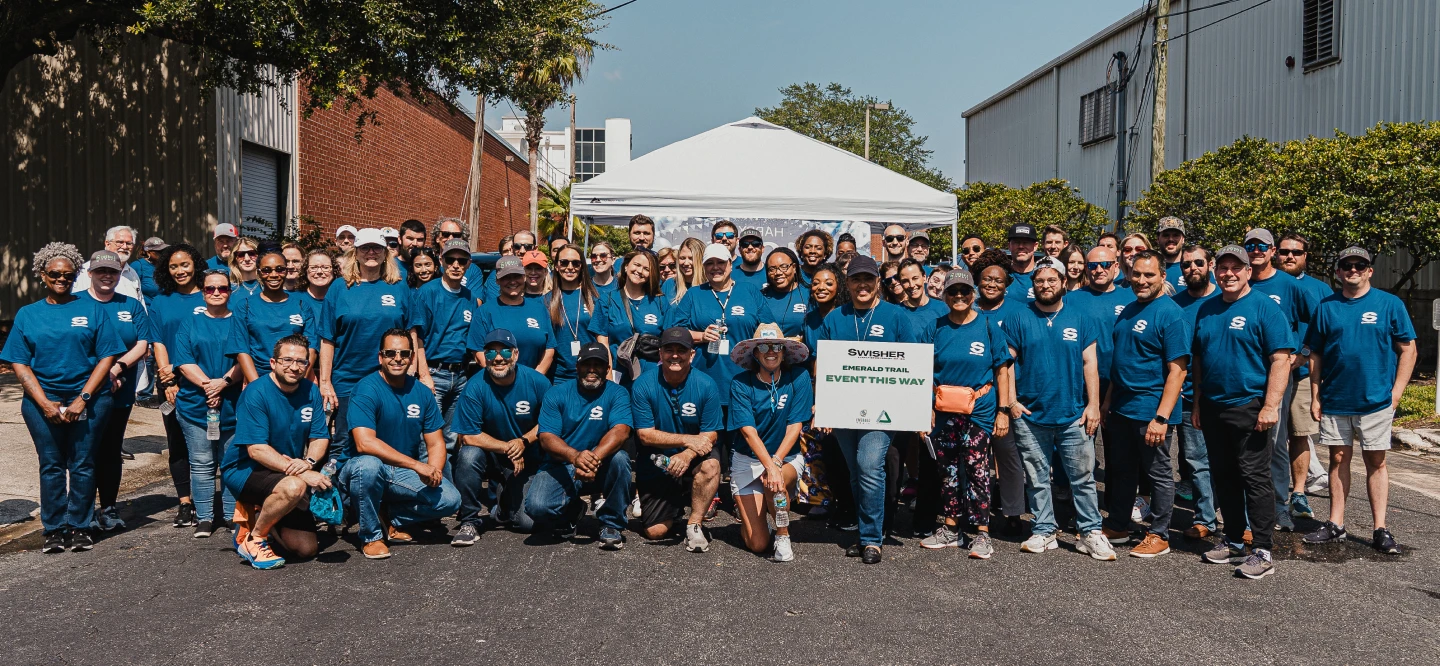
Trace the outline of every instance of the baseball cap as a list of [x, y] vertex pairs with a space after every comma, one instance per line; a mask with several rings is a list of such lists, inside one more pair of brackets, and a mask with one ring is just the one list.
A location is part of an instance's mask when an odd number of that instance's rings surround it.
[[1244, 239], [1245, 243], [1254, 240], [1274, 246], [1275, 242], [1272, 233], [1263, 228], [1256, 228], [1251, 230], [1245, 235]]
[[1058, 259], [1047, 255], [1036, 260], [1032, 272], [1041, 268], [1051, 268], [1060, 272], [1063, 277], [1066, 273], [1065, 268]]
[[1224, 247], [1216, 253], [1215, 259], [1217, 264], [1222, 257], [1229, 256], [1234, 257], [1247, 266], [1249, 263], [1249, 257], [1247, 251], [1241, 246], [1232, 244]]
[[1350, 246], [1341, 251], [1338, 255], [1335, 262], [1337, 268], [1343, 260], [1350, 258], [1359, 258], [1364, 260], [1368, 263], [1373, 263], [1370, 253], [1366, 250], [1357, 246]]
[[497, 280], [512, 275], [524, 276], [524, 270], [519, 258], [511, 256], [507, 256], [499, 259], [495, 264], [495, 276]]
[[356, 248], [368, 245], [378, 245], [383, 247], [387, 245], [385, 239], [380, 230], [372, 228], [358, 229], [354, 244]]
[[223, 223], [215, 225], [213, 232], [213, 237], [216, 238], [227, 236], [233, 238], [238, 238], [239, 236], [235, 225], [227, 223]]
[[500, 343], [510, 348], [519, 348], [514, 336], [508, 329], [498, 328], [491, 331], [483, 340], [482, 347], [487, 346], [492, 343]]
[[660, 337], [660, 348], [669, 345], [678, 345], [683, 347], [688, 350], [693, 350], [694, 346], [693, 339], [689, 330], [680, 326], [674, 326], [663, 331]]
[[143, 250], [148, 252], [153, 251], [161, 251], [168, 248], [169, 246], [164, 240], [159, 237], [150, 237], [144, 241], [142, 248]]
[[469, 257], [470, 249], [467, 241], [456, 238], [444, 242], [441, 247], [442, 249], [441, 255], [443, 256], [455, 251], [462, 252]]
[[703, 254], [702, 264], [712, 259], [720, 259], [729, 262], [732, 258], [729, 249], [726, 245], [717, 243], [711, 243], [706, 248]]
[[746, 228], [739, 234], [738, 238], [743, 239], [747, 237], [755, 237], [763, 240], [763, 237], [760, 231], [754, 228]]
[[1007, 236], [1008, 239], [1022, 239], [1037, 240], [1033, 226], [1027, 223], [1020, 223], [1011, 226]]
[[948, 273], [944, 282], [944, 289], [947, 290], [952, 286], [957, 285], [965, 285], [974, 288], [974, 280], [972, 275], [968, 270], [962, 269], [955, 269]]
[[922, 244], [929, 246], [931, 242], [927, 234], [922, 233], [918, 233], [912, 236], [908, 242], [909, 245]]
[[878, 266], [874, 259], [868, 256], [862, 255], [853, 258], [848, 265], [846, 271], [846, 276], [851, 277], [864, 274], [875, 276], [879, 276], [879, 271]]
[[382, 227], [380, 232], [384, 238], [389, 239], [393, 238], [398, 240], [400, 236], [399, 233], [396, 229], [389, 227]]
[[89, 264], [89, 270], [102, 269], [110, 269], [118, 272], [122, 272], [124, 268], [124, 264], [116, 253], [108, 250], [99, 250], [92, 254]]
[[1187, 233], [1184, 221], [1177, 217], [1171, 216], [1165, 216], [1160, 219], [1158, 225], [1158, 231], [1177, 230], [1183, 234]]
[[521, 258], [521, 262], [522, 266], [537, 265], [548, 268], [548, 260], [545, 254], [537, 250], [531, 250], [524, 253]]
[[597, 360], [604, 361], [608, 367], [609, 361], [609, 355], [606, 347], [595, 342], [588, 342], [581, 345], [579, 352], [576, 357], [577, 364], [587, 360]]
[[348, 225], [342, 225], [337, 229], [336, 234], [337, 239], [342, 233], [348, 232], [354, 235], [358, 235], [358, 230], [355, 226], [346, 224]]

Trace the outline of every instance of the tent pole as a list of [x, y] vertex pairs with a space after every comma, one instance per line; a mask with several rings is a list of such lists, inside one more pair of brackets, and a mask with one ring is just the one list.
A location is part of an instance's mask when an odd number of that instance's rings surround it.
[[952, 259], [951, 264], [952, 268], [958, 267], [958, 217], [957, 220], [952, 223], [952, 236], [951, 240], [952, 250]]
[[589, 245], [590, 227], [592, 223], [592, 218], [586, 217], [584, 240], [583, 248], [585, 256], [589, 256]]

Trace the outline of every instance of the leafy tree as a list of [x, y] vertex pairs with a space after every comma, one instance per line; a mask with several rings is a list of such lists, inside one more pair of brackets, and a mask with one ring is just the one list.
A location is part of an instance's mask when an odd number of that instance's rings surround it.
[[[1004, 244], [1010, 225], [1023, 222], [1033, 224], [1037, 231], [1048, 225], [1057, 225], [1066, 231], [1072, 241], [1084, 247], [1092, 246], [1107, 223], [1107, 211], [1090, 204], [1064, 179], [1052, 179], [1021, 188], [1013, 188], [1002, 184], [975, 182], [955, 191], [959, 200], [958, 232], [962, 235], [977, 233], [990, 245]], [[946, 249], [948, 255], [949, 231], [944, 230]], [[941, 234], [939, 229], [932, 232], [932, 247], [936, 235]]]
[[1277, 209], [1278, 197], [1273, 188], [1285, 161], [1280, 145], [1263, 139], [1246, 136], [1229, 145], [1183, 163], [1176, 168], [1162, 172], [1139, 201], [1129, 203], [1126, 228], [1133, 231], [1142, 231], [1155, 238], [1159, 218], [1172, 215], [1187, 221], [1187, 241], [1215, 248], [1241, 240], [1248, 229], [1259, 226], [1283, 233]]

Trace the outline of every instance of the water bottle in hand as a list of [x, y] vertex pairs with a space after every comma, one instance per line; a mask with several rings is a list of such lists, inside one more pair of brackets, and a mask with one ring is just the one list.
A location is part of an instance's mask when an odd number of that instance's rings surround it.
[[670, 463], [670, 457], [666, 455], [658, 453], [655, 453], [650, 456], [651, 461], [658, 467], [663, 470], [667, 470]]
[[337, 475], [338, 467], [335, 458], [331, 456], [322, 468], [322, 473], [327, 479], [334, 480]]

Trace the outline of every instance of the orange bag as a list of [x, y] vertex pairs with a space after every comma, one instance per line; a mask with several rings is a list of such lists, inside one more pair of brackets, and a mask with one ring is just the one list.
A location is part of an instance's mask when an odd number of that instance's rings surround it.
[[991, 390], [992, 385], [988, 383], [978, 389], [973, 389], [969, 387], [942, 385], [935, 385], [935, 411], [964, 415], [970, 415], [973, 411], [976, 402]]

